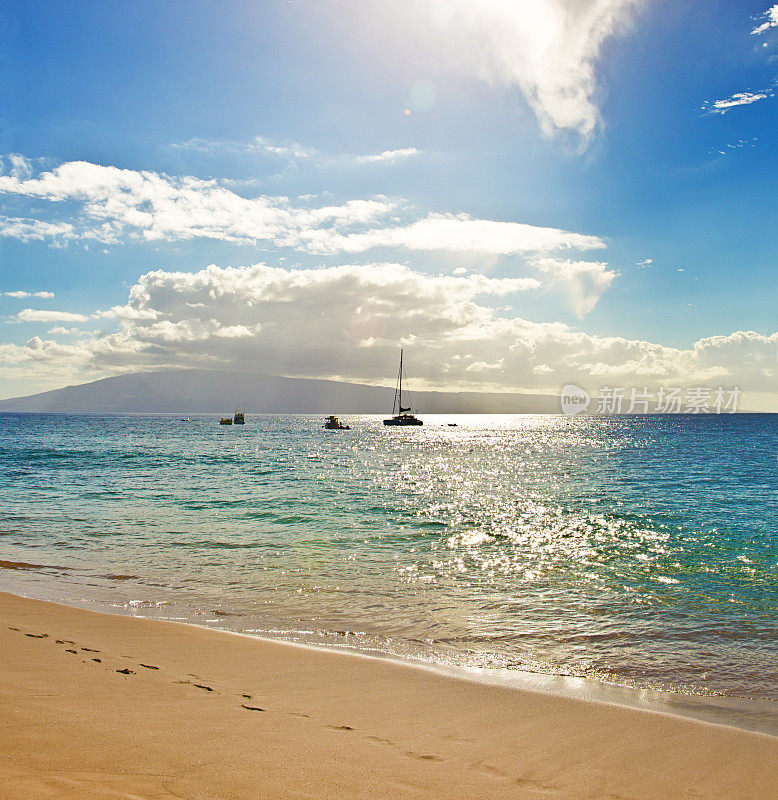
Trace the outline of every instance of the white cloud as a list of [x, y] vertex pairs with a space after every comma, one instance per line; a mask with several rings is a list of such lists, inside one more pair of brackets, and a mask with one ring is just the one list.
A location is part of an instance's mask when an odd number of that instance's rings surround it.
[[741, 138], [734, 142], [728, 143], [709, 151], [709, 154], [714, 154], [724, 156], [731, 154], [732, 152], [749, 148], [755, 148], [759, 146], [759, 141], [758, 137], [750, 137], [752, 138], [745, 139]]
[[240, 243], [264, 240], [279, 241], [294, 247], [300, 232], [323, 227], [341, 228], [370, 222], [394, 210], [395, 205], [386, 199], [350, 200], [341, 205], [296, 208], [284, 197], [243, 197], [213, 180], [204, 180], [191, 177], [172, 177], [148, 171], [136, 171], [103, 166], [86, 162], [68, 162], [35, 178], [21, 179], [12, 175], [0, 175], [0, 193], [40, 198], [54, 202], [73, 201], [80, 203], [83, 217], [78, 227], [70, 224], [19, 220], [0, 221], [0, 233], [19, 238], [41, 238], [45, 236], [84, 237], [110, 242], [128, 231], [147, 240], [170, 240], [200, 237]]
[[416, 148], [411, 147], [392, 150], [386, 150], [377, 154], [356, 156], [354, 158], [357, 163], [393, 163], [411, 158], [420, 155], [421, 151]]
[[[242, 146], [238, 141], [226, 144], [237, 152], [250, 153], [260, 153], [275, 156], [294, 161], [312, 159], [319, 156], [319, 152], [314, 148], [305, 146], [296, 142], [279, 143], [264, 137], [258, 136]], [[213, 149], [221, 149], [223, 145], [217, 141], [211, 141], [208, 146]]]
[[[158, 315], [153, 309], [141, 309], [129, 304], [122, 306], [114, 306], [107, 310], [96, 312], [95, 317], [111, 319], [126, 320], [151, 319], [157, 319]], [[204, 303], [199, 305], [204, 308]]]
[[279, 374], [389, 382], [398, 345], [407, 346], [414, 384], [420, 388], [558, 391], [567, 382], [595, 389], [605, 385], [643, 386], [712, 384], [739, 385], [746, 391], [774, 393], [778, 368], [775, 357], [778, 337], [745, 331], [702, 339], [687, 349], [613, 336], [591, 335], [559, 322], [541, 323], [499, 313], [485, 301], [531, 287], [524, 280], [475, 276], [427, 276], [399, 264], [381, 264], [288, 270], [259, 265], [240, 268], [209, 267], [195, 273], [156, 271], [143, 275], [131, 289], [126, 307], [134, 312], [118, 321], [116, 331], [65, 345], [35, 337], [24, 345], [0, 345], [0, 375], [11, 369], [46, 370], [54, 374], [100, 374], [175, 366], [267, 371]]
[[[34, 220], [6, 220], [5, 234], [24, 239], [50, 236], [56, 241], [84, 238], [118, 243], [122, 237], [150, 241], [207, 238], [233, 243], [269, 242], [278, 247], [289, 247], [315, 254], [360, 253], [376, 248], [463, 254], [471, 260], [492, 261], [501, 256], [533, 257], [565, 251], [603, 249], [607, 243], [598, 236], [516, 222], [475, 219], [466, 214], [431, 213], [414, 221], [398, 224], [398, 220], [414, 213], [406, 203], [381, 197], [351, 200], [340, 204], [295, 206], [285, 197], [244, 197], [216, 181], [107, 167], [85, 162], [68, 162], [35, 177], [0, 176], [0, 193], [45, 199], [54, 204], [79, 205], [72, 222], [51, 223]], [[552, 270], [549, 263], [541, 270], [553, 276], [554, 284], [571, 283], [567, 290], [579, 315], [592, 307], [615, 274], [604, 265], [570, 261]], [[408, 156], [409, 151], [388, 151], [371, 158], [386, 160]]]
[[0, 174], [9, 174], [21, 179], [29, 177], [33, 174], [34, 170], [33, 161], [18, 153], [10, 153], [0, 157]]
[[55, 326], [47, 331], [48, 334], [53, 335], [80, 335], [86, 332], [81, 329], [76, 327], [66, 328], [62, 326]]
[[[466, 214], [431, 213], [407, 224], [387, 223], [387, 219], [398, 220], [397, 212], [410, 213], [400, 202], [381, 197], [332, 205], [295, 207], [285, 197], [244, 197], [215, 181], [106, 167], [86, 162], [68, 162], [35, 177], [0, 176], [0, 193], [45, 199], [53, 203], [79, 204], [81, 210], [75, 221], [52, 223], [35, 220], [6, 220], [5, 234], [24, 238], [49, 236], [69, 241], [80, 237], [118, 243], [121, 237], [171, 241], [201, 237], [236, 243], [268, 241], [276, 246], [291, 247], [314, 254], [362, 253], [375, 248], [461, 254], [472, 260], [492, 261], [498, 257], [519, 256], [551, 278], [551, 283], [562, 288], [579, 316], [590, 311], [616, 275], [605, 263], [558, 259], [559, 252], [604, 249], [607, 243], [598, 236], [516, 222], [475, 219]], [[137, 311], [119, 306], [98, 313], [103, 317], [126, 318]], [[539, 285], [535, 279], [523, 279], [527, 285]], [[555, 256], [555, 260], [536, 260], [541, 256]], [[380, 158], [395, 157], [385, 153]]]
[[774, 96], [774, 92], [763, 91], [758, 92], [739, 92], [734, 94], [727, 98], [714, 101], [705, 101], [700, 109], [705, 113], [716, 114], [724, 114], [728, 111], [733, 108], [751, 104]]
[[753, 35], [759, 35], [771, 28], [778, 26], [778, 3], [766, 10], [763, 14], [759, 15], [756, 19], [761, 19], [764, 21], [750, 32]]
[[[450, 0], [396, 0], [392, 3], [345, 3], [339, 14], [346, 19], [352, 36], [359, 18], [373, 29], [365, 38], [376, 39], [374, 31], [380, 31], [380, 40], [386, 41], [396, 57], [410, 41], [420, 50], [431, 75], [420, 75], [409, 88], [409, 104], [416, 108], [429, 108], [435, 101], [437, 92], [432, 76], [444, 71], [462, 73], [487, 83], [519, 91], [534, 112], [546, 136], [561, 131], [573, 133], [584, 144], [589, 141], [600, 121], [598, 103], [601, 93], [597, 72], [606, 40], [628, 29], [635, 9], [644, 4], [643, 0]], [[208, 152], [223, 150], [274, 156], [291, 161], [381, 163], [377, 158], [354, 156], [327, 156], [293, 142], [277, 142], [260, 136], [248, 143], [192, 140], [177, 146]], [[390, 30], [396, 30], [399, 42], [390, 41]]]
[[489, 373], [494, 373], [501, 372], [504, 367], [504, 360], [502, 358], [492, 364], [484, 361], [476, 361], [469, 363], [465, 370], [466, 373], [474, 373], [478, 374]]
[[68, 312], [49, 310], [37, 310], [28, 308], [21, 311], [15, 316], [17, 320], [23, 322], [84, 322], [90, 318], [82, 314]]
[[243, 155], [261, 155], [284, 159], [290, 161], [299, 161], [317, 158], [320, 154], [315, 148], [308, 147], [293, 141], [279, 142], [261, 136], [257, 136], [247, 142], [243, 142], [232, 140], [216, 140], [194, 137], [186, 141], [172, 144], [173, 149], [201, 152], [212, 155], [227, 153]]
[[[774, 91], [766, 90], [752, 91], [751, 90], [733, 93], [729, 97], [714, 101], [705, 101], [701, 107], [703, 113], [723, 115], [733, 108], [751, 105], [766, 99], [774, 97]], [[751, 31], [751, 35], [760, 35], [769, 29], [778, 26], [778, 4], [769, 7], [765, 12], [753, 18], [763, 22]], [[754, 146], [753, 144], [741, 139], [737, 145], [727, 145], [728, 149], [738, 149], [747, 145]], [[716, 151], [721, 155], [727, 155], [726, 148]], [[767, 47], [766, 41], [762, 46]]]
[[60, 242], [65, 242], [78, 238], [73, 225], [64, 222], [52, 223], [40, 220], [0, 216], [0, 237], [13, 238], [21, 241], [42, 240], [49, 239]]
[[599, 237], [575, 233], [555, 228], [541, 227], [520, 223], [473, 219], [465, 214], [442, 214], [434, 213], [409, 225], [381, 228], [359, 233], [342, 234], [328, 230], [305, 231], [299, 237], [313, 253], [360, 252], [376, 247], [400, 247], [414, 250], [477, 253], [492, 255], [505, 255], [554, 251], [560, 249], [599, 249], [607, 246]]
[[644, 269], [649, 268], [653, 265], [653, 259], [649, 258], [644, 258], [636, 262], [636, 266], [640, 269]]
[[342, 166], [378, 163], [394, 163], [421, 155], [421, 151], [415, 147], [392, 149], [388, 149], [376, 154], [326, 154], [316, 149], [293, 141], [281, 142], [260, 136], [246, 142], [230, 140], [209, 140], [196, 137], [181, 143], [171, 145], [176, 149], [200, 152], [212, 155], [224, 154], [259, 155], [287, 161], [296, 164], [304, 162], [312, 166]]
[[6, 292], [0, 293], [7, 297], [18, 299], [34, 297], [38, 298], [49, 299], [54, 297], [54, 293], [47, 291], [27, 292], [29, 291], [10, 291]]
[[571, 301], [573, 309], [580, 318], [593, 309], [603, 293], [617, 276], [616, 272], [610, 269], [607, 263], [564, 260], [546, 257], [535, 261], [535, 265], [541, 272], [550, 275], [553, 285], [560, 285]]
[[592, 136], [599, 121], [597, 102], [598, 87], [596, 68], [605, 40], [627, 27], [633, 9], [640, 4], [637, 0], [479, 0], [424, 0], [423, 4], [443, 59], [453, 68], [464, 71], [491, 84], [518, 88], [532, 107], [546, 135], [561, 130], [574, 132], [585, 142]]

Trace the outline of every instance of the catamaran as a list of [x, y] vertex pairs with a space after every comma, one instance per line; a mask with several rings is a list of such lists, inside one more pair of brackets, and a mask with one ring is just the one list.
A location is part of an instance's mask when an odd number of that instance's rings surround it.
[[[383, 424], [387, 426], [420, 426], [424, 423], [411, 412], [411, 405], [403, 407], [403, 350], [401, 349], [399, 373], [398, 374], [398, 381], [395, 392], [391, 419], [383, 419]], [[410, 404], [410, 394], [406, 388], [405, 393]], [[395, 414], [396, 409], [398, 413]]]

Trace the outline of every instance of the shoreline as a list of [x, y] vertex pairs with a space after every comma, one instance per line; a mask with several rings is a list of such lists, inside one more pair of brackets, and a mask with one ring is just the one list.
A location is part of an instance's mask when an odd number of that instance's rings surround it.
[[[166, 622], [253, 640], [395, 664], [455, 680], [561, 698], [611, 706], [639, 712], [659, 714], [778, 738], [778, 701], [710, 694], [693, 694], [653, 688], [642, 688], [585, 677], [530, 671], [514, 668], [477, 667], [445, 663], [421, 657], [404, 656], [374, 648], [362, 648], [353, 644], [320, 643], [235, 630], [177, 619], [157, 618], [134, 614], [115, 614], [135, 619]], [[111, 616], [113, 612], [96, 611]]]
[[[338, 637], [334, 633], [286, 630], [280, 636], [268, 631], [237, 630], [183, 617], [153, 616], [98, 599], [84, 597], [77, 600], [34, 591], [28, 594], [25, 587], [15, 587], [7, 591], [14, 596], [110, 616], [184, 625], [213, 632], [349, 655], [355, 655], [429, 671], [447, 677], [490, 685], [606, 704], [635, 710], [664, 714], [778, 737], [778, 701], [762, 698], [708, 694], [661, 688], [636, 686], [588, 677], [505, 667], [495, 668], [452, 663], [426, 654], [398, 653], [375, 645], [367, 646]], [[328, 635], [333, 641], [321, 641]], [[227, 619], [218, 622], [229, 624]]]
[[773, 796], [778, 770], [778, 737], [661, 713], [455, 677], [419, 665], [185, 624], [96, 612], [0, 592], [0, 639], [5, 657], [0, 664], [0, 751], [0, 793], [9, 800], [57, 797], [225, 798], [338, 797], [576, 798], [610, 796], [637, 798], [697, 797], [766, 798]]

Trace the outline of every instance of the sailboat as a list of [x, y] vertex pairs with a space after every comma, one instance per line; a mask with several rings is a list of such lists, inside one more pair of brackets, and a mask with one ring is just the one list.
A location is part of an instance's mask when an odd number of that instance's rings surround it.
[[[384, 419], [383, 424], [387, 426], [420, 426], [424, 423], [411, 413], [411, 406], [403, 407], [403, 350], [401, 349], [398, 379], [392, 411], [392, 417], [389, 419]], [[410, 396], [406, 388], [406, 394], [410, 401]], [[395, 414], [396, 409], [398, 413]]]

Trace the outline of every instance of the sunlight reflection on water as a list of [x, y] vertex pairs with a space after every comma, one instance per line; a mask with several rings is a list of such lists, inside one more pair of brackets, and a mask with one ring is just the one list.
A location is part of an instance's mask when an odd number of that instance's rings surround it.
[[778, 699], [776, 612], [778, 608], [775, 467], [778, 421], [774, 416], [583, 418], [528, 416], [427, 416], [423, 428], [386, 430], [376, 417], [350, 417], [351, 431], [323, 431], [319, 417], [250, 417], [245, 428], [220, 429], [215, 418], [202, 415], [185, 424], [162, 417], [82, 417], [1, 415], [0, 480], [5, 511], [0, 522], [0, 559], [64, 569], [4, 569], [4, 585], [75, 602], [94, 602], [134, 613], [190, 619], [239, 630], [284, 631], [286, 637], [338, 642], [345, 635], [367, 648], [464, 665], [519, 668], [554, 674], [593, 676], [629, 684]]

